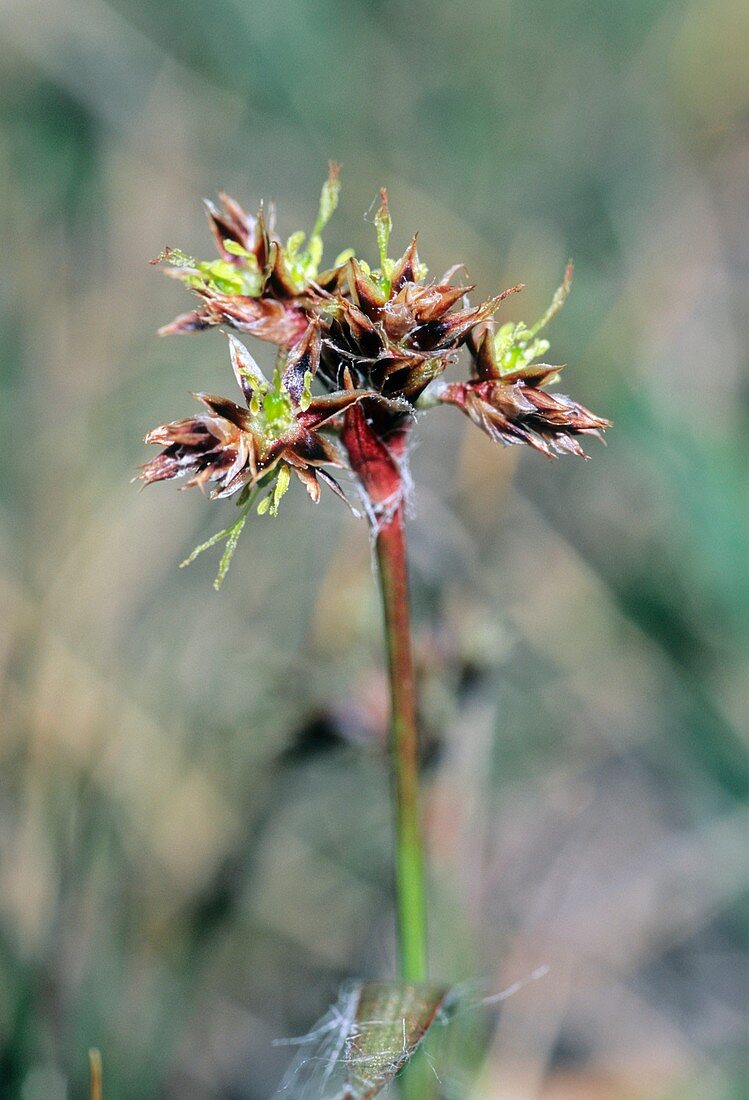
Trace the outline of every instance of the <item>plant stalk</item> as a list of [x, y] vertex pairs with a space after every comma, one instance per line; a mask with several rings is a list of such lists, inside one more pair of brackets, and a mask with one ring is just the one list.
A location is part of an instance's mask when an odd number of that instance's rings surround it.
[[103, 1095], [102, 1088], [102, 1058], [99, 1050], [93, 1047], [89, 1052], [90, 1084], [90, 1100], [102, 1100]]
[[390, 763], [394, 805], [396, 913], [399, 978], [405, 982], [426, 982], [428, 974], [426, 902], [424, 867], [424, 848], [420, 809], [419, 776], [419, 744], [416, 713], [416, 690], [410, 628], [410, 607], [403, 508], [399, 507], [391, 518], [379, 531], [375, 540], [384, 613], [391, 699]]

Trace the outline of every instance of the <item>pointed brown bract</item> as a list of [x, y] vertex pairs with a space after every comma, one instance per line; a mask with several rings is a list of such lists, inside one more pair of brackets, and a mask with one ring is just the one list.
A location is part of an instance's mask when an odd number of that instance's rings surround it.
[[180, 315], [173, 322], [159, 329], [159, 335], [192, 333], [223, 324], [281, 347], [290, 347], [305, 333], [309, 322], [305, 311], [299, 306], [267, 298], [255, 298], [247, 296], [222, 294], [202, 287], [198, 292], [205, 303], [196, 310]]
[[292, 349], [287, 357], [283, 378], [284, 385], [296, 405], [302, 405], [305, 386], [305, 378], [309, 377], [310, 382], [316, 373], [319, 365], [321, 348], [321, 339], [319, 325], [316, 320], [310, 323], [302, 337]]
[[397, 294], [406, 284], [418, 282], [421, 268], [417, 250], [417, 235], [414, 235], [409, 245], [401, 258], [396, 263], [390, 277], [393, 292]]
[[475, 327], [489, 319], [506, 298], [522, 289], [522, 284], [518, 284], [477, 307], [470, 308], [448, 315], [436, 317], [428, 322], [419, 333], [419, 346], [429, 348], [457, 347], [465, 342]]
[[265, 265], [267, 258], [267, 238], [261, 216], [254, 217], [246, 213], [238, 202], [224, 192], [219, 192], [219, 198], [223, 209], [218, 208], [211, 200], [203, 200], [211, 229], [219, 254], [230, 262], [236, 262], [241, 258], [225, 249], [225, 243], [228, 239], [255, 256], [261, 269]]

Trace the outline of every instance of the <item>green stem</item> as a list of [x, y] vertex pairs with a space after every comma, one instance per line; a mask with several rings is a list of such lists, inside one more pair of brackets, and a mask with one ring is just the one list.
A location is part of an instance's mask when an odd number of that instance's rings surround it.
[[424, 849], [420, 815], [419, 780], [419, 746], [416, 713], [416, 692], [410, 628], [410, 611], [403, 510], [399, 507], [393, 516], [379, 531], [376, 540], [388, 655], [392, 714], [391, 718], [390, 755], [395, 817], [395, 874], [399, 978], [404, 981], [421, 983], [427, 979], [427, 935], [424, 872]]

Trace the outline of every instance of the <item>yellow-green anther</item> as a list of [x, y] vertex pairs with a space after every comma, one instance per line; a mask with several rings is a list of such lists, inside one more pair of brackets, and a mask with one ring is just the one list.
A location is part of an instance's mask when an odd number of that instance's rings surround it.
[[282, 465], [279, 470], [273, 493], [272, 502], [270, 506], [270, 515], [277, 516], [280, 501], [285, 493], [288, 489], [290, 481], [290, 471], [288, 465]]
[[355, 256], [355, 250], [352, 248], [347, 248], [338, 254], [334, 261], [333, 266], [338, 267], [346, 263], [347, 261]]
[[255, 389], [252, 394], [249, 406], [249, 411], [253, 417], [257, 417], [261, 408], [261, 400], [262, 396], [259, 389]]
[[209, 287], [221, 293], [234, 294], [241, 294], [244, 286], [243, 276], [233, 264], [225, 260], [197, 263], [197, 269]]
[[308, 369], [304, 375], [302, 393], [300, 399], [300, 407], [301, 411], [307, 411], [312, 401], [312, 392], [311, 388], [312, 382], [312, 374]]
[[263, 515], [267, 513], [270, 507], [271, 503], [271, 497], [272, 496], [268, 495], [260, 501], [257, 507], [257, 515]]
[[272, 386], [265, 394], [262, 400], [262, 410], [266, 424], [265, 429], [267, 435], [276, 438], [284, 433], [290, 425], [293, 419], [293, 412], [290, 398], [283, 383], [281, 372], [277, 366], [274, 374]]
[[337, 206], [340, 189], [339, 172], [339, 166], [331, 162], [328, 177], [322, 188], [318, 215], [311, 236], [320, 235], [325, 226], [329, 221]]
[[306, 235], [303, 231], [297, 231], [290, 236], [287, 241], [286, 248], [289, 257], [293, 259], [303, 244], [305, 239]]
[[321, 237], [317, 234], [313, 234], [310, 238], [308, 246], [305, 255], [305, 264], [310, 277], [314, 277], [318, 271], [323, 252], [323, 242]]
[[392, 228], [392, 224], [387, 199], [387, 192], [381, 191], [382, 203], [375, 216], [375, 225], [381, 269], [383, 275], [388, 276], [387, 269], [389, 265], [388, 258], [389, 240]]
[[152, 262], [162, 261], [167, 262], [172, 266], [181, 267], [195, 267], [197, 262], [194, 258], [188, 255], [179, 249], [167, 248], [156, 258], [158, 259]]
[[255, 259], [254, 255], [237, 242], [231, 239], [223, 239], [223, 246], [226, 252], [239, 257]]
[[184, 269], [184, 273], [179, 276], [186, 286], [196, 289], [207, 289], [222, 294], [256, 297], [262, 292], [263, 279], [255, 256], [240, 245], [227, 239], [223, 243], [227, 252], [239, 257], [244, 261], [242, 265], [237, 265], [225, 259], [210, 261], [198, 261], [178, 250], [168, 249], [159, 257], [173, 266]]
[[524, 367], [528, 366], [534, 361], [548, 352], [550, 345], [546, 339], [533, 340], [533, 331], [538, 329], [538, 325], [529, 330], [523, 323], [514, 324], [508, 323], [500, 327], [494, 338], [495, 359], [502, 374], [510, 373]]

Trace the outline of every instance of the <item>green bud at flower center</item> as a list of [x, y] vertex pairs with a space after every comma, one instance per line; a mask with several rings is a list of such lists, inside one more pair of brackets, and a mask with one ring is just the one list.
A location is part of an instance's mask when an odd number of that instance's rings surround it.
[[259, 428], [267, 440], [274, 440], [284, 435], [292, 425], [294, 421], [293, 406], [289, 395], [284, 385], [280, 370], [277, 368], [274, 373], [273, 382], [264, 394], [258, 403], [257, 412], [254, 407], [254, 396], [249, 410], [256, 416]]

